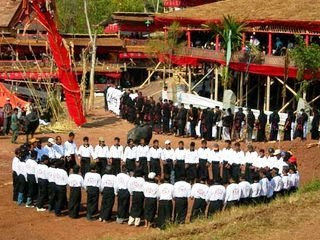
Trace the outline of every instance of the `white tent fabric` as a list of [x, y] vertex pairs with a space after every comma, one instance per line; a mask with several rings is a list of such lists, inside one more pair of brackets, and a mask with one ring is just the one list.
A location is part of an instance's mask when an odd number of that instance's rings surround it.
[[106, 99], [108, 104], [108, 109], [117, 115], [120, 115], [120, 100], [124, 92], [121, 91], [115, 88], [111, 87], [109, 87], [107, 91]]

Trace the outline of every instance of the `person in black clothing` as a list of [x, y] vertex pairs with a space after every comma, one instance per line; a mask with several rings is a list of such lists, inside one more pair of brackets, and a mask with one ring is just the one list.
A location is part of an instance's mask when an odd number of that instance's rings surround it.
[[165, 132], [165, 134], [169, 133], [169, 127], [170, 119], [171, 115], [170, 106], [167, 99], [166, 100], [165, 98], [164, 103], [162, 106], [162, 127], [163, 125], [162, 130], [164, 134]]
[[270, 136], [269, 140], [272, 141], [276, 141], [277, 139], [279, 128], [280, 117], [277, 111], [274, 111], [269, 117], [269, 122], [271, 126]]
[[298, 137], [302, 139], [303, 141], [304, 137], [304, 126], [306, 122], [308, 119], [308, 117], [305, 112], [304, 109], [301, 109], [299, 115], [297, 117], [297, 123], [294, 135], [294, 139], [298, 138]]
[[267, 121], [267, 116], [262, 109], [261, 111], [260, 109], [260, 113], [258, 117], [257, 128], [257, 140], [258, 142], [262, 142], [266, 141], [266, 135], [265, 133]]
[[171, 110], [171, 132], [173, 133], [177, 133], [178, 125], [178, 114], [179, 110], [178, 107], [175, 106], [171, 100], [169, 102]]
[[139, 92], [138, 95], [139, 96], [135, 99], [136, 103], [136, 111], [139, 115], [139, 119], [142, 123], [143, 119], [143, 115], [142, 111], [144, 103], [144, 99], [141, 92]]
[[296, 122], [295, 121], [295, 117], [292, 111], [289, 111], [288, 114], [287, 118], [285, 122], [284, 131], [284, 136], [283, 141], [290, 141], [293, 139], [291, 139], [292, 123]]
[[319, 113], [317, 109], [313, 109], [313, 119], [311, 125], [311, 131], [310, 129], [311, 135], [311, 139], [314, 140], [319, 140], [319, 127], [320, 117]]
[[212, 140], [212, 132], [214, 116], [214, 112], [209, 108], [207, 108], [207, 113], [205, 117], [205, 122], [207, 131], [206, 136], [205, 140], [210, 141]]
[[240, 107], [238, 111], [235, 115], [234, 122], [234, 134], [235, 140], [238, 140], [242, 137], [240, 136], [241, 132], [242, 126], [245, 120], [245, 114], [243, 113], [243, 109], [241, 108]]
[[156, 133], [160, 133], [161, 131], [162, 112], [162, 105], [159, 101], [155, 106], [153, 117], [154, 128], [153, 129]]
[[222, 119], [223, 123], [223, 140], [231, 140], [231, 136], [233, 120], [233, 115], [230, 108], [226, 110], [228, 111], [227, 112], [226, 114]]
[[219, 126], [219, 123], [221, 119], [221, 112], [219, 106], [216, 106], [214, 111], [214, 115], [213, 120], [214, 125], [216, 125], [216, 133], [215, 140], [221, 140], [221, 126]]
[[143, 121], [146, 123], [150, 123], [151, 121], [151, 108], [152, 108], [150, 100], [146, 100], [144, 105], [143, 106], [142, 112], [144, 117]]
[[178, 136], [184, 136], [185, 134], [185, 128], [187, 120], [187, 111], [184, 107], [184, 104], [181, 104], [181, 106], [178, 112], [177, 121], [178, 119]]
[[127, 119], [130, 123], [134, 123], [135, 122], [136, 114], [136, 110], [134, 101], [129, 97], [127, 101]]
[[188, 111], [188, 120], [190, 123], [190, 133], [191, 137], [197, 138], [195, 137], [197, 137], [196, 132], [196, 126], [198, 122], [198, 112], [197, 108], [193, 107], [193, 105], [190, 105], [190, 109]]
[[250, 108], [248, 108], [247, 119], [246, 123], [247, 125], [247, 132], [248, 142], [251, 142], [252, 140], [253, 133], [255, 121], [255, 117], [253, 113]]
[[207, 109], [204, 109], [201, 114], [200, 119], [201, 120], [200, 123], [200, 130], [201, 138], [205, 139], [207, 135], [207, 130], [205, 121], [207, 113]]

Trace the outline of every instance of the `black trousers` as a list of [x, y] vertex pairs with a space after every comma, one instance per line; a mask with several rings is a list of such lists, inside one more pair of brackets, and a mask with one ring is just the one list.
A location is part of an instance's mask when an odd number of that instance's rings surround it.
[[207, 163], [207, 159], [199, 159], [198, 175], [200, 179], [208, 179], [208, 172]]
[[173, 160], [171, 159], [167, 159], [166, 161], [165, 159], [165, 164], [163, 166], [164, 175], [166, 175], [166, 174], [170, 176], [173, 169]]
[[221, 200], [218, 200], [214, 201], [210, 201], [208, 209], [208, 217], [211, 216], [216, 213], [222, 211], [223, 207], [223, 201]]
[[220, 181], [221, 177], [220, 176], [220, 162], [212, 162], [212, 172], [213, 180], [216, 181]]
[[191, 137], [196, 137], [196, 127], [197, 123], [193, 121], [191, 121], [190, 124], [190, 129]]
[[27, 175], [28, 191], [28, 195], [27, 193], [28, 198], [29, 198], [33, 201], [34, 199], [35, 201], [37, 196], [38, 190], [38, 186], [36, 182], [35, 175], [33, 174], [29, 174]]
[[126, 163], [127, 171], [129, 172], [133, 172], [135, 170], [136, 166], [135, 159], [126, 159]]
[[107, 158], [98, 158], [98, 160], [96, 164], [97, 170], [97, 171], [101, 176], [104, 175], [107, 164]]
[[240, 204], [243, 205], [248, 205], [250, 202], [250, 198], [241, 198], [240, 200]]
[[126, 189], [120, 189], [118, 192], [118, 218], [123, 219], [128, 218], [129, 216], [129, 212], [130, 196], [129, 191]]
[[223, 184], [227, 184], [229, 182], [230, 174], [230, 170], [231, 169], [227, 168], [228, 162], [224, 161], [223, 164], [222, 176], [222, 180]]
[[226, 205], [226, 209], [229, 209], [233, 207], [238, 206], [239, 202], [234, 200], [235, 201], [227, 201]]
[[270, 139], [268, 140], [272, 141], [276, 141], [277, 139], [278, 134], [278, 130], [271, 130], [270, 135]]
[[161, 173], [160, 159], [151, 158], [150, 161], [150, 172], [152, 172], [156, 173], [156, 174], [158, 177]]
[[177, 222], [179, 224], [184, 224], [187, 215], [188, 205], [188, 198], [175, 198], [175, 202], [174, 215], [175, 222]]
[[83, 177], [84, 177], [87, 172], [89, 172], [90, 168], [90, 158], [85, 157], [81, 157], [80, 165], [81, 169], [81, 173]]
[[55, 213], [56, 215], [60, 215], [62, 210], [65, 208], [67, 199], [66, 198], [66, 185], [56, 185], [55, 190], [56, 199], [55, 206]]
[[144, 214], [145, 220], [147, 220], [149, 222], [153, 222], [157, 211], [157, 199], [155, 198], [145, 198], [144, 209]]
[[231, 173], [232, 177], [237, 183], [239, 182], [240, 174], [240, 164], [232, 164]]
[[143, 192], [133, 192], [132, 197], [131, 207], [130, 216], [134, 218], [141, 218], [141, 217], [143, 214], [144, 196]]
[[119, 158], [112, 158], [112, 168], [115, 175], [119, 174], [121, 171], [121, 159]]
[[55, 209], [56, 199], [56, 184], [53, 182], [49, 182], [48, 185], [48, 199], [49, 211], [53, 210]]
[[43, 208], [46, 200], [48, 199], [48, 181], [45, 179], [38, 179], [38, 194], [37, 207], [39, 208]]
[[87, 218], [90, 219], [98, 212], [98, 208], [99, 194], [99, 188], [97, 187], [90, 186], [88, 187], [87, 188]]
[[261, 198], [259, 197], [254, 197], [256, 198], [251, 198], [250, 200], [251, 204], [256, 205], [257, 205], [261, 202]]
[[185, 161], [183, 160], [177, 160], [175, 166], [175, 179], [177, 180], [181, 178], [181, 177], [185, 177], [186, 176], [185, 165]]
[[147, 176], [148, 174], [148, 166], [147, 157], [140, 157], [139, 160], [140, 165], [142, 168], [144, 172], [144, 175]]
[[17, 201], [18, 199], [18, 176], [16, 172], [14, 170], [12, 173], [13, 189], [13, 201]]
[[112, 216], [112, 211], [115, 199], [114, 188], [109, 187], [105, 187], [103, 190], [102, 195], [102, 199], [100, 213], [100, 218], [104, 220], [110, 220]]
[[69, 202], [68, 207], [69, 217], [73, 218], [77, 218], [79, 217], [79, 213], [81, 204], [81, 187], [70, 187], [70, 191]]
[[26, 180], [25, 179], [24, 175], [20, 174], [18, 177], [18, 192], [21, 193], [25, 193], [26, 188], [27, 184]]
[[70, 155], [70, 160], [68, 160], [66, 156], [65, 161], [65, 168], [68, 174], [69, 174], [71, 169], [73, 169], [73, 168], [76, 164], [76, 162], [75, 155], [73, 154]]
[[201, 216], [204, 216], [205, 214], [205, 212], [207, 204], [205, 199], [197, 198], [194, 201], [193, 207], [192, 209], [191, 220], [192, 220]]
[[169, 131], [169, 125], [170, 119], [165, 117], [163, 117], [163, 131], [164, 133], [168, 133]]
[[157, 222], [157, 226], [163, 229], [164, 228], [166, 223], [169, 222], [171, 222], [172, 215], [172, 211], [173, 207], [172, 204], [172, 200], [160, 200], [159, 202], [158, 215]]
[[253, 179], [254, 171], [255, 170], [251, 169], [252, 164], [250, 163], [246, 163], [245, 168], [245, 175], [246, 179], [249, 183], [253, 183]]
[[185, 134], [185, 130], [186, 122], [184, 121], [179, 121], [178, 124], [178, 131], [179, 131], [178, 135], [180, 136], [184, 136]]
[[198, 176], [197, 171], [197, 164], [188, 164], [188, 166], [186, 170], [186, 178], [191, 181], [194, 181], [197, 177]]

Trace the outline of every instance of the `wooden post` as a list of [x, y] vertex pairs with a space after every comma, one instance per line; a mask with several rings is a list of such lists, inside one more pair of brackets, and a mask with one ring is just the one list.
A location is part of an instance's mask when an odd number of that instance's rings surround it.
[[272, 55], [272, 34], [270, 31], [268, 34], [268, 54], [269, 56]]
[[187, 45], [189, 49], [191, 46], [191, 33], [189, 29], [188, 29], [186, 33], [187, 39]]
[[212, 75], [211, 79], [210, 88], [210, 99], [213, 99], [214, 83], [214, 75], [212, 70], [212, 74], [210, 75]]
[[241, 108], [243, 105], [243, 86], [244, 74], [245, 73], [241, 72], [240, 79], [240, 104]]
[[149, 69], [148, 71], [148, 82], [149, 86], [151, 82], [151, 76], [150, 78], [151, 73]]
[[266, 111], [270, 111], [270, 94], [271, 80], [270, 76], [267, 76], [267, 92], [266, 96], [267, 94], [266, 99]]
[[188, 81], [189, 89], [189, 93], [191, 93], [192, 87], [192, 83], [191, 79], [192, 81], [191, 68], [189, 64], [188, 67]]
[[215, 70], [215, 90], [214, 97], [215, 95], [214, 100], [217, 101], [218, 101], [218, 94], [219, 82], [218, 67], [216, 67]]
[[309, 38], [310, 40], [309, 34], [306, 34], [305, 39], [306, 46], [309, 46]]
[[217, 33], [215, 40], [215, 46], [216, 44], [215, 49], [216, 51], [220, 51], [220, 45], [219, 47], [220, 43], [219, 35]]

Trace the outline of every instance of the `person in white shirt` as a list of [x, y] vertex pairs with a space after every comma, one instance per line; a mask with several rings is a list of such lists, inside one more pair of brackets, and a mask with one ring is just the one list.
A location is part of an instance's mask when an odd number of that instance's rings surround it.
[[289, 168], [284, 168], [282, 173], [283, 189], [283, 194], [286, 195], [288, 194], [291, 186], [290, 177], [288, 173], [289, 173]]
[[62, 140], [61, 136], [57, 136], [55, 140], [56, 144], [54, 146], [56, 157], [58, 159], [64, 158], [65, 154], [64, 147], [62, 143]]
[[48, 156], [50, 160], [54, 160], [57, 159], [56, 154], [57, 156], [54, 146], [56, 144], [55, 139], [51, 138], [49, 138], [48, 141], [47, 145], [43, 147], [43, 153], [47, 155]]
[[148, 173], [148, 178], [144, 185], [143, 190], [144, 196], [145, 198], [144, 209], [145, 227], [149, 228], [153, 225], [155, 217], [157, 210], [157, 202], [158, 190], [159, 186], [155, 181], [156, 174], [152, 172]]
[[246, 180], [244, 175], [241, 175], [240, 180], [239, 186], [241, 191], [240, 196], [240, 203], [246, 205], [250, 203], [251, 189], [251, 184], [247, 181]]
[[210, 150], [207, 146], [207, 142], [206, 140], [202, 140], [201, 143], [201, 148], [200, 148], [197, 150], [199, 158], [198, 175], [200, 179], [203, 179], [208, 180], [209, 175], [208, 172], [209, 160], [210, 154]]
[[205, 179], [203, 179], [196, 183], [192, 186], [191, 194], [191, 198], [194, 199], [191, 216], [191, 221], [194, 219], [205, 215], [206, 205], [207, 207], [206, 199], [209, 188], [205, 183]]
[[264, 149], [260, 149], [259, 152], [258, 156], [254, 162], [253, 163], [254, 168], [255, 166], [255, 170], [259, 170], [258, 169], [267, 167], [267, 159], [265, 155], [265, 151]]
[[177, 149], [175, 151], [175, 160], [174, 164], [175, 168], [175, 179], [180, 179], [181, 177], [185, 177], [186, 174], [185, 169], [185, 159], [187, 151], [186, 150], [184, 147], [184, 143], [183, 141], [179, 141], [179, 145]]
[[261, 185], [259, 181], [260, 179], [259, 173], [258, 172], [254, 174], [254, 179], [253, 177], [254, 182], [251, 185], [251, 203], [253, 203], [253, 205], [256, 205], [260, 203], [261, 197]]
[[142, 168], [140, 167], [139, 167], [135, 169], [134, 176], [130, 178], [128, 185], [128, 189], [131, 196], [131, 206], [129, 219], [128, 224], [130, 226], [134, 224], [137, 228], [140, 224], [141, 219], [143, 212], [144, 196], [143, 189], [145, 182], [143, 175], [144, 173]]
[[75, 134], [72, 132], [70, 132], [68, 136], [68, 140], [64, 143], [64, 151], [66, 163], [66, 167], [68, 174], [72, 168], [73, 170], [73, 166], [76, 165], [77, 146], [74, 140], [75, 138]]
[[160, 159], [162, 154], [162, 150], [159, 146], [159, 142], [158, 140], [154, 140], [153, 143], [153, 147], [151, 148], [150, 149], [148, 153], [148, 158], [149, 168], [150, 172], [152, 172], [156, 173], [157, 176], [160, 176], [161, 174], [161, 166]]
[[57, 216], [61, 216], [61, 210], [65, 207], [67, 202], [66, 193], [66, 187], [68, 183], [68, 175], [66, 171], [64, 169], [64, 161], [61, 159], [60, 159], [56, 161], [56, 169], [54, 173], [54, 177], [56, 189], [56, 196], [55, 211], [55, 215]]
[[68, 185], [70, 189], [69, 201], [68, 204], [68, 213], [70, 218], [78, 218], [81, 205], [81, 189], [83, 186], [83, 177], [79, 174], [80, 172], [80, 166], [76, 164], [73, 168], [72, 174], [69, 175], [68, 180]]
[[230, 140], [226, 140], [225, 143], [226, 143], [226, 147], [221, 151], [222, 165], [222, 176], [221, 176], [223, 185], [224, 184], [228, 184], [230, 177], [230, 170], [234, 154], [234, 152], [231, 146], [231, 142]]
[[129, 216], [130, 194], [128, 190], [128, 185], [130, 178], [131, 177], [127, 174], [127, 170], [125, 166], [124, 164], [122, 167], [122, 172], [116, 175], [116, 184], [118, 200], [118, 206], [117, 223], [122, 224], [124, 220], [125, 219], [129, 217]]
[[140, 144], [141, 145], [137, 146], [137, 159], [139, 163], [139, 165], [143, 168], [144, 172], [144, 176], [147, 177], [148, 173], [148, 157], [149, 147], [150, 146], [146, 145], [145, 140], [146, 139], [142, 138], [140, 140]]
[[[199, 159], [198, 152], [199, 151], [195, 150], [195, 144], [196, 143], [192, 142], [190, 144], [190, 148], [191, 149], [187, 150], [185, 158], [186, 172], [186, 177], [189, 182], [194, 183], [195, 180], [198, 176], [198, 171], [197, 171], [199, 164]], [[207, 176], [203, 175], [203, 179], [206, 179], [206, 177]]]
[[175, 160], [175, 153], [173, 149], [171, 147], [171, 142], [170, 140], [166, 140], [165, 143], [165, 147], [162, 151], [161, 157], [163, 169], [163, 174], [165, 175], [169, 175], [170, 177], [170, 181], [173, 185], [174, 183], [174, 172], [173, 163]]
[[26, 206], [27, 208], [32, 207], [34, 207], [34, 202], [36, 199], [38, 191], [38, 187], [35, 176], [35, 170], [37, 166], [38, 165], [36, 161], [37, 157], [37, 152], [35, 151], [31, 151], [29, 160], [27, 158], [26, 165], [27, 180], [28, 186], [28, 192]]
[[41, 157], [40, 164], [38, 164], [36, 168], [35, 173], [36, 180], [38, 184], [38, 192], [37, 207], [37, 211], [41, 212], [46, 210], [44, 207], [45, 201], [48, 195], [48, 179], [47, 175], [48, 169], [49, 157], [46, 155], [44, 155]]
[[48, 155], [46, 154], [45, 153], [44, 148], [42, 146], [42, 141], [39, 139], [34, 139], [36, 140], [35, 145], [36, 143], [36, 148], [35, 146], [34, 150], [37, 151], [37, 160], [40, 161], [43, 155]]
[[273, 198], [280, 197], [278, 196], [282, 195], [283, 185], [284, 185], [281, 177], [279, 174], [279, 170], [277, 168], [273, 168], [271, 172], [272, 179], [271, 180], [271, 186], [273, 189]]
[[15, 156], [12, 161], [12, 172], [13, 190], [13, 198], [12, 198], [14, 202], [17, 202], [18, 198], [18, 164], [20, 161], [20, 156], [21, 152], [20, 148], [16, 148], [18, 149], [15, 149]]
[[116, 137], [114, 139], [114, 146], [113, 144], [110, 148], [109, 155], [109, 159], [111, 160], [112, 168], [114, 172], [115, 175], [119, 174], [121, 171], [121, 162], [123, 159], [123, 153], [124, 151], [123, 146], [120, 145], [120, 138]]
[[225, 205], [225, 209], [228, 209], [234, 206], [237, 206], [239, 202], [241, 194], [241, 190], [239, 186], [240, 185], [236, 183], [234, 179], [230, 178], [229, 182], [231, 183], [226, 187]]
[[213, 182], [217, 182], [221, 180], [220, 167], [222, 163], [222, 155], [220, 150], [219, 149], [219, 145], [215, 143], [213, 146], [213, 148], [209, 155], [209, 161], [211, 165]]
[[209, 202], [208, 213], [208, 217], [209, 217], [218, 212], [222, 211], [225, 198], [226, 190], [224, 186], [223, 185], [222, 186], [220, 181], [216, 181], [209, 187], [208, 192], [206, 198], [207, 202]]
[[136, 168], [137, 154], [137, 149], [134, 145], [133, 139], [128, 139], [128, 146], [125, 148], [124, 153], [124, 159], [126, 166], [128, 172], [134, 172], [135, 168]]
[[56, 187], [55, 178], [56, 164], [56, 160], [49, 160], [47, 173], [48, 187], [48, 210], [50, 211], [54, 211], [55, 207], [56, 199]]
[[297, 171], [295, 166], [294, 165], [290, 165], [289, 169], [289, 173], [290, 185], [289, 193], [292, 193], [297, 191], [299, 187], [300, 179], [299, 173]]
[[191, 184], [185, 181], [185, 178], [181, 177], [180, 179], [177, 179], [177, 181], [174, 185], [174, 187], [173, 196], [175, 201], [174, 216], [174, 221], [179, 224], [184, 224], [187, 215], [188, 205], [188, 198], [190, 197], [191, 193]]
[[269, 194], [271, 186], [269, 181], [267, 177], [266, 176], [266, 171], [265, 169], [261, 169], [259, 173], [260, 175], [260, 180], [259, 182], [261, 186], [260, 197], [262, 203], [267, 203], [268, 192]]
[[109, 150], [107, 145], [106, 147], [105, 141], [103, 137], [99, 137], [99, 144], [95, 147], [94, 152], [94, 157], [96, 160], [97, 172], [102, 176], [104, 173], [107, 165], [107, 161], [109, 153]]
[[159, 198], [157, 226], [161, 229], [164, 229], [166, 223], [172, 221], [172, 211], [173, 207], [172, 202], [173, 197], [174, 187], [173, 185], [169, 183], [170, 177], [169, 175], [165, 175], [164, 178], [164, 182], [159, 186], [158, 191], [158, 200]]
[[27, 179], [26, 164], [24, 158], [25, 157], [22, 157], [17, 165], [18, 177], [18, 199], [17, 203], [18, 205], [22, 205], [23, 204], [25, 195], [24, 194], [26, 189], [27, 183]]
[[84, 187], [87, 192], [87, 212], [86, 219], [90, 221], [94, 220], [93, 216], [97, 213], [98, 209], [99, 196], [101, 184], [101, 176], [96, 171], [96, 167], [94, 163], [90, 165], [90, 172], [86, 173], [84, 179]]
[[245, 157], [245, 173], [246, 179], [249, 183], [253, 183], [254, 166], [253, 165], [254, 161], [257, 159], [258, 155], [253, 146], [254, 145], [248, 145], [247, 148], [248, 151], [246, 152]]
[[242, 163], [244, 158], [244, 154], [242, 150], [241, 152], [241, 147], [239, 142], [236, 142], [234, 145], [233, 159], [231, 165], [231, 175], [233, 179], [237, 182], [239, 182], [240, 172], [241, 172], [240, 167], [241, 163]]
[[104, 174], [102, 177], [101, 183], [101, 187], [100, 189], [102, 193], [102, 197], [99, 220], [103, 222], [110, 221], [112, 216], [112, 211], [114, 204], [115, 200], [116, 188], [116, 177], [117, 176], [113, 175], [112, 168], [111, 166], [107, 166]]
[[78, 150], [78, 157], [80, 161], [80, 165], [81, 171], [82, 176], [85, 176], [86, 173], [89, 172], [90, 168], [91, 159], [94, 158], [94, 151], [92, 145], [89, 144], [89, 139], [87, 136], [83, 138], [83, 145], [80, 146]]

